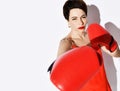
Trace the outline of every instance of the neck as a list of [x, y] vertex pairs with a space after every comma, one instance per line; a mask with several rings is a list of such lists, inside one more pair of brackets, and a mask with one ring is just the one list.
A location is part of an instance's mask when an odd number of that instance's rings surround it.
[[84, 31], [79, 33], [78, 33], [75, 38], [84, 39], [87, 33]]

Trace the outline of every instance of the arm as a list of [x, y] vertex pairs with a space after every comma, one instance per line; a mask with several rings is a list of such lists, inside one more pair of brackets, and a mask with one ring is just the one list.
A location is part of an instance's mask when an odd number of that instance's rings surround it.
[[[57, 56], [58, 57], [62, 54], [71, 49], [72, 41], [70, 38], [65, 38], [61, 40], [59, 46]], [[52, 69], [52, 68], [55, 62], [55, 60], [49, 67], [47, 71], [48, 73], [50, 70], [50, 74]]]
[[71, 49], [72, 41], [70, 38], [65, 38], [61, 40], [58, 48], [57, 57], [58, 57], [62, 54]]
[[96, 49], [96, 50], [100, 47], [107, 53], [112, 56], [115, 57], [120, 57], [120, 50], [118, 45], [117, 42], [110, 33], [101, 26], [98, 24], [91, 24], [88, 28], [88, 33], [91, 41], [92, 47]]

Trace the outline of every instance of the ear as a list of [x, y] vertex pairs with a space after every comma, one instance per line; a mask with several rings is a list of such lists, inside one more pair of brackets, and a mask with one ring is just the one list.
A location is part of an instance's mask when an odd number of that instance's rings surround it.
[[71, 26], [70, 22], [68, 21], [67, 20], [68, 24], [69, 29]]

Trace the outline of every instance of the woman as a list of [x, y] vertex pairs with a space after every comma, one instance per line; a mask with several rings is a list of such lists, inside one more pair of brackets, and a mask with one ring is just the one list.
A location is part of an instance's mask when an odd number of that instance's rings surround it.
[[[68, 22], [68, 27], [72, 29], [71, 30], [69, 34], [64, 38], [60, 41], [60, 44], [58, 50], [57, 56], [59, 56], [63, 53], [71, 49], [72, 46], [79, 46], [90, 45], [90, 41], [87, 33], [85, 29], [86, 29], [87, 23], [87, 7], [84, 1], [82, 0], [67, 0], [63, 7], [63, 13], [65, 18]], [[106, 52], [110, 54], [112, 56], [116, 57], [120, 57], [120, 53], [119, 48], [113, 52], [108, 51], [104, 46], [100, 47]]]
[[[64, 5], [63, 8], [63, 14], [68, 23], [68, 27], [72, 29], [71, 30], [66, 37], [61, 40], [59, 46], [57, 56], [58, 57], [67, 51], [68, 51], [75, 47], [88, 46], [92, 46], [94, 48], [93, 44], [95, 43], [91, 43], [91, 40], [89, 35], [86, 29], [87, 25], [87, 7], [86, 3], [82, 0], [67, 0]], [[111, 91], [111, 89], [107, 80], [104, 68], [103, 62], [102, 61], [101, 67], [98, 73], [99, 74], [96, 74], [92, 80], [88, 82], [86, 86], [84, 86], [84, 87], [81, 91]], [[101, 49], [107, 53], [111, 56], [116, 57], [120, 57], [120, 51], [118, 47], [119, 46], [116, 46], [115, 50], [113, 51], [108, 50], [108, 47], [107, 49], [105, 45], [104, 47], [104, 42], [102, 46], [102, 43], [99, 47], [99, 49]], [[100, 50], [97, 50], [95, 49], [97, 52], [101, 54]], [[117, 45], [117, 43], [115, 41], [115, 45]], [[102, 83], [100, 82], [103, 81]]]

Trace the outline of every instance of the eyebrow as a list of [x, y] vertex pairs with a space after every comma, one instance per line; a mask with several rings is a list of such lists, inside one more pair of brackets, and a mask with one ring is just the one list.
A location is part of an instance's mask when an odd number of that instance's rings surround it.
[[72, 18], [77, 18], [77, 16], [74, 16], [70, 18], [74, 19]]
[[[77, 18], [77, 16], [73, 16], [70, 18], [74, 19], [72, 18]], [[87, 16], [84, 14], [82, 16], [81, 14], [81, 18], [83, 16]]]

